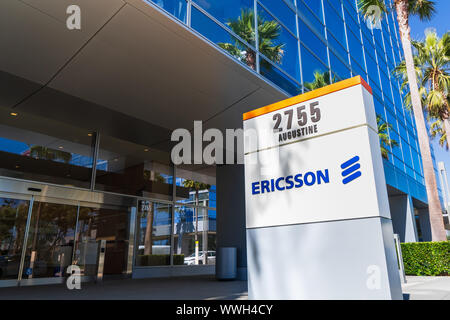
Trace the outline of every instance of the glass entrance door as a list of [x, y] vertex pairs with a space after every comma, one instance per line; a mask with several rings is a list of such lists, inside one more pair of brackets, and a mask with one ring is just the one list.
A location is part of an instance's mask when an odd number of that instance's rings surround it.
[[79, 265], [83, 281], [92, 280], [98, 273], [99, 244], [103, 240], [107, 241], [103, 274], [108, 275], [131, 275], [132, 270], [135, 220], [137, 199], [118, 197], [107, 200], [116, 205], [111, 205], [103, 203], [91, 203], [65, 199], [4, 193], [0, 193], [0, 287], [19, 285], [63, 283], [67, 275], [67, 268], [71, 265]]
[[34, 200], [33, 204], [28, 237], [25, 253], [23, 272], [21, 283], [41, 283], [40, 279], [57, 278], [49, 282], [60, 282], [66, 275], [66, 270], [68, 266], [72, 264], [72, 259], [78, 210], [78, 205], [74, 204], [65, 204]]
[[23, 241], [26, 231], [26, 227], [29, 208], [30, 203], [30, 199], [22, 198], [24, 199], [12, 198], [8, 196], [2, 197], [0, 195], [0, 286], [7, 286], [16, 285], [20, 269], [20, 265], [23, 248]]

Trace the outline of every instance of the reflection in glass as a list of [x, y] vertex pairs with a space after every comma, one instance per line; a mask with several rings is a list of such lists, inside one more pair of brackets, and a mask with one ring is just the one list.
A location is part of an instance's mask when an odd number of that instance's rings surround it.
[[[175, 210], [174, 223], [174, 255], [184, 255], [184, 265], [215, 264], [216, 238], [216, 232], [215, 223], [216, 217], [215, 210], [208, 210], [207, 208], [199, 207], [177, 206]], [[175, 265], [175, 257], [174, 262]]]
[[279, 87], [287, 92], [292, 95], [297, 95], [301, 93], [301, 86], [289, 78], [277, 68], [272, 66], [268, 61], [261, 57], [261, 65], [260, 73]]
[[6, 110], [0, 108], [0, 176], [4, 176], [28, 180], [87, 188], [90, 188], [91, 171], [93, 160], [93, 141], [95, 134], [42, 118], [21, 113], [13, 116]]
[[[139, 201], [138, 212], [137, 232], [136, 237], [137, 241], [136, 260], [136, 266], [145, 266], [170, 265], [170, 251], [171, 219], [171, 206], [166, 204], [157, 203], [143, 200]], [[183, 264], [184, 257], [178, 255], [174, 255], [174, 264]]]
[[118, 275], [126, 273], [129, 241], [129, 221], [130, 223], [129, 207], [103, 205], [99, 207], [80, 207], [80, 213], [78, 229], [79, 233], [77, 238], [76, 249], [74, 257], [74, 263], [80, 266], [84, 275], [93, 275], [96, 271], [99, 245], [101, 240], [106, 240], [106, 245], [104, 265], [104, 275]]
[[278, 19], [295, 34], [296, 32], [295, 13], [281, 0], [261, 0], [262, 5], [263, 5]]
[[[297, 80], [300, 80], [299, 70], [298, 49], [298, 43], [296, 37], [294, 36], [265, 10], [258, 6], [258, 31], [259, 49], [262, 54], [267, 58], [278, 65], [289, 74]], [[265, 60], [261, 60], [260, 64], [267, 64]], [[265, 69], [270, 68], [270, 65], [265, 65]]]
[[[316, 71], [313, 76], [314, 77], [313, 81], [304, 83], [305, 88], [311, 91], [315, 90], [328, 85], [330, 84], [330, 72], [328, 71], [324, 72]], [[335, 76], [333, 76], [333, 83], [336, 82]]]
[[[197, 5], [207, 12], [216, 19], [227, 27], [231, 29], [229, 23], [231, 21], [235, 21], [241, 19], [243, 10], [248, 11], [252, 10], [253, 6], [253, 0], [229, 0], [225, 1], [207, 0], [193, 0]], [[248, 42], [247, 43], [253, 46], [255, 45], [254, 28], [254, 20], [247, 20], [248, 26], [248, 30], [250, 33], [241, 38]], [[237, 34], [240, 36], [242, 34]]]
[[97, 226], [98, 230], [96, 240], [106, 240], [106, 248], [104, 270], [104, 275], [113, 274], [122, 274], [126, 272], [129, 240], [129, 215], [128, 208], [124, 207], [105, 207], [98, 210], [99, 217]]
[[301, 48], [302, 62], [302, 66], [303, 80], [305, 84], [312, 82], [316, 79], [314, 75], [318, 72], [323, 73], [328, 71], [328, 67], [322, 63], [313, 55], [309, 49], [302, 45]]
[[186, 0], [151, 0], [151, 1], [171, 14], [180, 20], [184, 22], [186, 22], [186, 15], [187, 9]]
[[42, 202], [34, 201], [27, 246], [24, 269], [24, 279], [47, 277], [60, 277], [65, 276], [66, 268], [71, 264], [72, 258], [75, 228], [78, 206]]
[[183, 206], [176, 206], [174, 214], [174, 254], [179, 255], [183, 255], [184, 259], [183, 264], [189, 264], [187, 265], [195, 264], [195, 260], [190, 259], [185, 260], [193, 254], [195, 254], [195, 245], [194, 234], [196, 233], [195, 226], [195, 209], [191, 207]]
[[201, 170], [196, 169], [192, 166], [186, 165], [177, 166], [177, 176], [176, 183], [177, 189], [183, 190], [183, 192], [177, 192], [177, 201], [183, 204], [206, 206], [215, 208], [216, 204], [216, 188], [215, 169], [211, 167]]
[[97, 271], [98, 254], [99, 244], [97, 240], [98, 228], [97, 229], [98, 221], [98, 211], [95, 209], [87, 207], [80, 207], [79, 211], [78, 226], [78, 232], [75, 243], [75, 250], [73, 264], [80, 266], [81, 275], [88, 276], [95, 276]]
[[151, 149], [147, 147], [111, 137], [102, 135], [100, 141], [100, 147], [97, 165], [95, 189], [117, 193], [134, 195], [138, 196], [171, 200], [173, 191], [172, 186], [173, 177], [168, 154], [163, 152]]
[[27, 219], [29, 202], [28, 201], [5, 198], [0, 198], [0, 280], [11, 279], [17, 279], [19, 271], [22, 248]]
[[[258, 15], [258, 30], [259, 48], [260, 52], [273, 61], [280, 64], [283, 57], [283, 51], [284, 43], [275, 43], [277, 38], [280, 36], [282, 29], [281, 25], [275, 20], [266, 20], [260, 15]], [[255, 43], [255, 28], [254, 24], [255, 18], [253, 9], [242, 9], [240, 16], [234, 19], [231, 19], [225, 23], [233, 32], [248, 43]], [[218, 45], [242, 62], [254, 70], [256, 70], [256, 53], [252, 50], [243, 50], [241, 43], [237, 39], [232, 42], [219, 42]]]

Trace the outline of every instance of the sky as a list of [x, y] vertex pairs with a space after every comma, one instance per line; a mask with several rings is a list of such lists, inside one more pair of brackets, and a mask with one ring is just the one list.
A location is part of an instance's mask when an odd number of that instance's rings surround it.
[[[421, 22], [417, 17], [410, 17], [411, 34], [412, 38], [418, 40], [423, 40], [425, 36], [424, 31], [428, 28], [435, 28], [439, 36], [442, 36], [445, 32], [450, 31], [450, 0], [436, 0], [436, 13], [433, 18], [429, 21], [425, 22]], [[438, 162], [443, 161], [446, 168], [449, 181], [450, 181], [450, 152], [441, 147], [438, 142], [437, 138], [432, 141], [437, 163]], [[438, 185], [440, 185], [440, 181], [437, 181]]]

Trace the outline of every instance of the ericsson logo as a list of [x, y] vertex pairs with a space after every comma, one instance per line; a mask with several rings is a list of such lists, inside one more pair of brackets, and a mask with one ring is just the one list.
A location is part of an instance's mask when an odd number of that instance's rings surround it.
[[[309, 171], [303, 174], [297, 174], [265, 180], [257, 181], [251, 183], [251, 195], [257, 195], [271, 193], [279, 191], [284, 191], [306, 187], [311, 187], [315, 185], [329, 184], [331, 179], [330, 174], [328, 169]], [[361, 166], [359, 162], [361, 157], [356, 156], [341, 164], [340, 167], [342, 170], [341, 174], [343, 178], [342, 183], [345, 185], [360, 177], [362, 174], [360, 170]]]
[[344, 185], [349, 183], [358, 178], [361, 176], [361, 171], [358, 170], [361, 168], [360, 164], [357, 162], [360, 160], [359, 156], [356, 156], [341, 164], [342, 174], [343, 179], [342, 182]]

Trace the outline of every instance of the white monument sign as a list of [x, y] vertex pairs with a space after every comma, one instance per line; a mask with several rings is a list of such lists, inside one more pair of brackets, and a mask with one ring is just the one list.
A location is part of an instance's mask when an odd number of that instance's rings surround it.
[[376, 119], [371, 88], [359, 76], [316, 90], [244, 114], [244, 131], [256, 133], [257, 141], [245, 140], [245, 174], [247, 246], [249, 293], [250, 299], [402, 299], [387, 193], [376, 123]]

